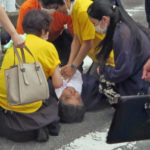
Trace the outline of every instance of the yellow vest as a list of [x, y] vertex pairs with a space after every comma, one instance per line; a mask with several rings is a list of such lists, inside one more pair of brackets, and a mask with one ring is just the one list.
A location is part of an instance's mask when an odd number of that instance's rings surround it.
[[[47, 78], [51, 76], [52, 76], [53, 73], [57, 65], [58, 66], [60, 64], [60, 60], [59, 59], [58, 54], [53, 44], [50, 43], [34, 35], [30, 34], [28, 34], [26, 38], [25, 44], [31, 51], [37, 62], [40, 62], [43, 68], [45, 74]], [[2, 65], [0, 72], [0, 107], [4, 108], [5, 109], [23, 113], [32, 113], [38, 110], [42, 105], [42, 101], [35, 102], [30, 104], [16, 106], [12, 106], [7, 103], [7, 98], [5, 82], [4, 73], [4, 69], [8, 69], [9, 67], [13, 65], [14, 60], [14, 56], [13, 47], [12, 47], [8, 49], [5, 55], [3, 60]], [[34, 61], [31, 55], [29, 53], [25, 51], [26, 62], [31, 63]], [[17, 56], [16, 58], [15, 56], [16, 64], [18, 64]], [[18, 52], [20, 52], [19, 49]]]
[[[106, 34], [100, 34], [96, 32], [95, 31], [94, 25], [92, 23], [89, 19], [88, 16], [87, 11], [88, 7], [94, 2], [91, 0], [76, 0], [76, 1], [73, 8], [71, 16], [72, 16], [72, 20], [73, 24], [74, 34], [76, 34], [78, 36], [80, 43], [81, 43], [86, 40], [90, 40], [93, 39], [93, 48], [91, 49], [90, 50], [88, 54], [92, 59], [93, 61], [98, 62], [99, 62], [96, 58], [96, 54], [99, 52], [96, 50], [96, 46], [104, 39], [105, 35]], [[109, 58], [107, 62], [108, 65], [110, 65], [114, 66], [114, 58], [113, 51], [112, 51]]]

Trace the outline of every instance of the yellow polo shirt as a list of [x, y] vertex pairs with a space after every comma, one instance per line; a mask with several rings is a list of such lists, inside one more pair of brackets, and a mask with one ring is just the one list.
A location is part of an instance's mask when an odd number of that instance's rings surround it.
[[[74, 33], [78, 36], [80, 43], [81, 43], [86, 40], [90, 40], [93, 39], [93, 48], [91, 49], [90, 50], [88, 54], [92, 59], [94, 61], [98, 62], [98, 60], [96, 58], [96, 54], [99, 52], [96, 50], [96, 46], [104, 39], [105, 35], [106, 34], [100, 34], [96, 32], [95, 31], [94, 25], [92, 23], [89, 19], [88, 16], [87, 11], [88, 7], [94, 2], [91, 0], [76, 0], [76, 1], [73, 8], [71, 16], [72, 16], [72, 18]], [[107, 64], [114, 66], [114, 58], [113, 51], [112, 51], [109, 58], [107, 62]]]
[[[35, 58], [37, 62], [40, 62], [43, 68], [45, 74], [47, 78], [51, 76], [52, 76], [53, 73], [55, 69], [60, 63], [59, 57], [56, 49], [53, 44], [50, 43], [32, 34], [28, 34], [26, 38], [25, 44], [30, 50]], [[18, 112], [27, 113], [32, 113], [38, 110], [42, 105], [42, 101], [35, 102], [30, 104], [16, 106], [12, 106], [7, 103], [7, 98], [5, 82], [4, 73], [4, 69], [8, 69], [9, 67], [13, 65], [14, 61], [14, 56], [13, 47], [12, 47], [8, 49], [4, 57], [1, 68], [0, 73], [0, 107], [4, 108], [5, 109], [14, 111]], [[27, 63], [31, 63], [35, 61], [33, 60], [32, 56], [29, 53], [25, 51], [25, 55], [26, 61]], [[17, 56], [16, 58], [15, 56], [16, 64], [18, 64]], [[18, 52], [20, 52], [19, 49]]]

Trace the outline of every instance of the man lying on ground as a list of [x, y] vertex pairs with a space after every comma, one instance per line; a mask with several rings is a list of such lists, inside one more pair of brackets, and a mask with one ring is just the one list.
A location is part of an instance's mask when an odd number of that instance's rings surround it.
[[[106, 99], [104, 95], [99, 93], [99, 81], [92, 76], [86, 74], [82, 74], [78, 71], [76, 71], [72, 78], [69, 82], [66, 80], [63, 81], [63, 86], [60, 88], [55, 89], [51, 86], [50, 88], [51, 96], [56, 97], [57, 97], [58, 100], [59, 114], [61, 122], [67, 123], [80, 122], [82, 121], [84, 117], [85, 111], [92, 111], [100, 109], [103, 105]], [[53, 85], [51, 84], [49, 83], [49, 85]], [[49, 82], [51, 82], [50, 79]]]

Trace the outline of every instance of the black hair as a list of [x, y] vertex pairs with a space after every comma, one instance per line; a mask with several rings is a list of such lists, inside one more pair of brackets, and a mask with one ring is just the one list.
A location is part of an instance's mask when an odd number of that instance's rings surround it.
[[45, 7], [49, 5], [56, 4], [60, 1], [58, 0], [39, 0], [39, 2], [41, 2]]
[[50, 22], [51, 24], [52, 18], [49, 16], [51, 15], [49, 15], [43, 11], [39, 10], [33, 10], [29, 11], [25, 16], [22, 24], [23, 25], [23, 29], [25, 33], [32, 34], [39, 36], [41, 36], [42, 32], [42, 28], [45, 32], [48, 32], [50, 27]]
[[[103, 67], [104, 66], [108, 57], [109, 57], [110, 53], [113, 48], [113, 38], [116, 26], [121, 21], [125, 23], [128, 27], [133, 37], [131, 42], [133, 43], [132, 46], [133, 44], [132, 48], [135, 54], [134, 56], [136, 57], [138, 53], [139, 55], [141, 50], [142, 49], [138, 47], [141, 47], [141, 36], [138, 29], [138, 25], [136, 23], [127, 13], [122, 6], [118, 6], [114, 5], [107, 0], [94, 0], [94, 2], [89, 6], [88, 11], [88, 15], [93, 18], [100, 20], [101, 20], [103, 16], [109, 16], [110, 18], [110, 22], [108, 26], [105, 38], [103, 40], [97, 47], [99, 50], [101, 47], [101, 51], [97, 54], [97, 57], [100, 61], [100, 65], [101, 63]], [[140, 50], [139, 52], [135, 51], [137, 50]]]
[[[38, 0], [41, 1], [44, 5], [45, 6], [54, 4], [63, 5], [65, 4], [64, 0]], [[70, 0], [73, 2], [75, 0]]]
[[2, 31], [0, 35], [1, 35], [1, 44], [4, 45], [8, 43], [11, 39], [11, 37], [9, 33], [5, 31]]
[[59, 102], [59, 111], [60, 121], [64, 123], [67, 123], [80, 122], [83, 120], [85, 112], [85, 108], [83, 104], [79, 105], [66, 104], [63, 102], [64, 101], [60, 99]]

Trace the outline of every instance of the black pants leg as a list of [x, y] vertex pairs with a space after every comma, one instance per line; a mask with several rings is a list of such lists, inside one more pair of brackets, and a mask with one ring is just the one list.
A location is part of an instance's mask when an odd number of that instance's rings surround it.
[[4, 121], [5, 114], [6, 115], [8, 114], [1, 111], [0, 112], [0, 136], [3, 137], [4, 137], [13, 141], [18, 142], [25, 142], [35, 140], [37, 136], [37, 130], [28, 131], [24, 131], [22, 132], [11, 129], [8, 127], [7, 126], [5, 123], [6, 120]]

